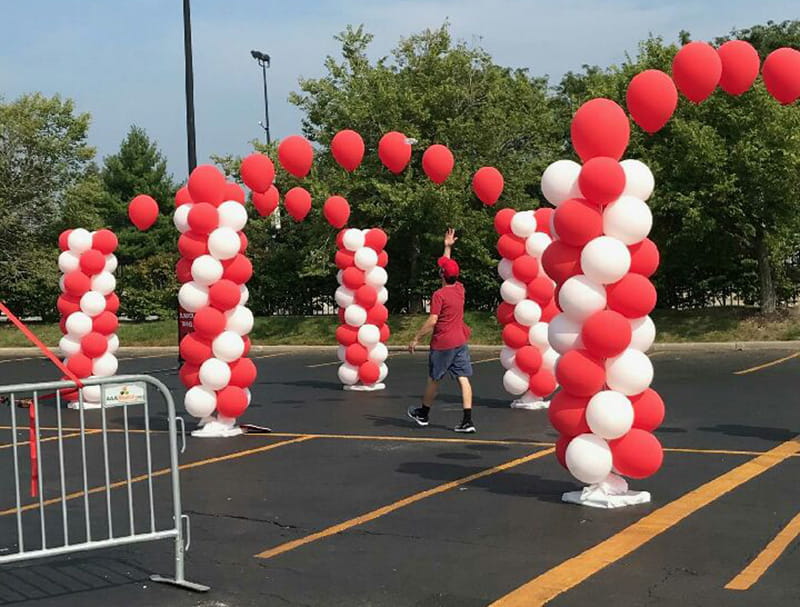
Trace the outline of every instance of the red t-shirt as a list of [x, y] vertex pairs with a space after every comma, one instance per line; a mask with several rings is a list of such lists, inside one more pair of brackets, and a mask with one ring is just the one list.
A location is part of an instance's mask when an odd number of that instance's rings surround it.
[[470, 335], [470, 329], [464, 322], [465, 289], [462, 283], [456, 282], [455, 284], [442, 287], [433, 294], [430, 310], [431, 314], [436, 314], [438, 319], [434, 328], [430, 344], [432, 350], [446, 350], [459, 347], [467, 343]]

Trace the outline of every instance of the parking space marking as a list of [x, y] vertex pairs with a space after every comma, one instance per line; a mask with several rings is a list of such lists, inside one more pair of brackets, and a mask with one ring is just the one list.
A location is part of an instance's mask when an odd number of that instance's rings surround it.
[[31, 357], [11, 358], [0, 360], [0, 364], [15, 362], [35, 360], [46, 360], [46, 358], [42, 356], [35, 356]]
[[554, 567], [492, 603], [492, 607], [528, 607], [544, 604], [581, 583], [598, 572], [628, 555], [695, 512], [708, 505], [720, 497], [762, 474], [800, 451], [800, 435], [746, 462], [657, 509], [621, 531], [572, 558]]
[[488, 362], [499, 361], [501, 357], [494, 357], [492, 358], [484, 359], [472, 362], [473, 365], [478, 364], [480, 364]]
[[348, 520], [302, 538], [281, 544], [255, 555], [257, 558], [268, 559], [299, 547], [331, 536], [371, 521], [422, 500], [479, 479], [517, 466], [553, 453], [554, 449], [548, 448], [505, 463], [432, 488], [412, 495], [367, 513]]
[[763, 364], [746, 369], [737, 371], [734, 372], [734, 375], [743, 375], [751, 373], [765, 369], [774, 366], [778, 365], [800, 356], [800, 352], [796, 352], [792, 354]]
[[[73, 438], [81, 436], [81, 433], [78, 431], [65, 434], [61, 437], [64, 439]], [[57, 436], [51, 436], [53, 437], [41, 438], [39, 440], [39, 444], [47, 442], [56, 441], [60, 438]], [[86, 429], [86, 436], [102, 432], [100, 429]], [[0, 444], [0, 449], [8, 449], [13, 447], [13, 443]], [[31, 442], [28, 440], [24, 441], [20, 441], [15, 444], [19, 447], [27, 445]]]
[[797, 537], [800, 533], [800, 513], [798, 513], [767, 545], [757, 557], [725, 586], [726, 589], [744, 591], [754, 585], [769, 568], [783, 553], [786, 549]]

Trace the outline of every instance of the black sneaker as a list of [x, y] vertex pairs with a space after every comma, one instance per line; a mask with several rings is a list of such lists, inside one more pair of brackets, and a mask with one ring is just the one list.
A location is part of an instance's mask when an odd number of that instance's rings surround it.
[[460, 433], [475, 433], [476, 429], [472, 422], [462, 421], [459, 425], [454, 428], [454, 431]]
[[424, 414], [422, 407], [410, 407], [407, 411], [407, 415], [412, 419], [420, 426], [428, 426], [428, 416]]

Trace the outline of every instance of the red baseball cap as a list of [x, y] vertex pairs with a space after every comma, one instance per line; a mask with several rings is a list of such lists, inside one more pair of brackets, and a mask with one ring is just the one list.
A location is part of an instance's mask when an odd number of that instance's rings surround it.
[[460, 270], [458, 263], [454, 259], [443, 256], [439, 258], [438, 262], [438, 266], [440, 267], [445, 278], [454, 278], [459, 276]]

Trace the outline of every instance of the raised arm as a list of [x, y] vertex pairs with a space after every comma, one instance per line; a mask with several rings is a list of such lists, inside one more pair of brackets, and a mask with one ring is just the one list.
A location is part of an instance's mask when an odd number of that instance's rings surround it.
[[455, 232], [453, 228], [449, 228], [446, 233], [444, 239], [444, 256], [450, 258], [451, 256], [453, 246], [458, 239], [455, 235]]

